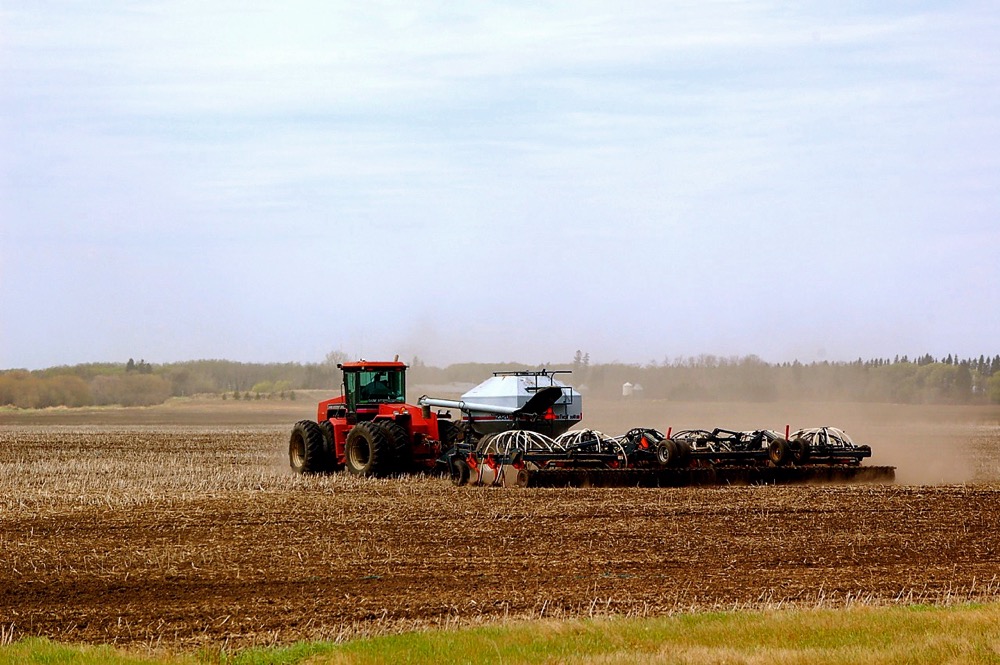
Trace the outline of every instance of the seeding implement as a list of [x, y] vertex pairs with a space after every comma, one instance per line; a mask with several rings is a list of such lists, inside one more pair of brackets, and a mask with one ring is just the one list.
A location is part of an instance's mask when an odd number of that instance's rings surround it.
[[[402, 472], [444, 470], [457, 485], [566, 486], [660, 486], [822, 482], [892, 482], [894, 467], [861, 466], [862, 459], [872, 456], [870, 446], [855, 444], [845, 432], [828, 426], [780, 434], [772, 430], [737, 431], [727, 429], [668, 431], [637, 427], [615, 438], [592, 429], [569, 429], [583, 420], [581, 394], [557, 379], [561, 371], [499, 372], [455, 401], [422, 396], [414, 406], [405, 402], [405, 363], [360, 361], [338, 365], [344, 373], [342, 395], [318, 403], [317, 421], [303, 420], [294, 425], [289, 442], [289, 465], [299, 473], [346, 470], [360, 476], [384, 476]], [[461, 416], [454, 420], [448, 411], [432, 412], [432, 407], [459, 411]]]
[[770, 430], [740, 432], [731, 430], [685, 430], [671, 437], [654, 429], [636, 428], [619, 437], [610, 437], [593, 430], [570, 431], [554, 440], [539, 434], [513, 431], [489, 436], [476, 443], [460, 442], [444, 455], [454, 484], [518, 486], [672, 486], [735, 484], [774, 484], [820, 482], [891, 482], [894, 478], [894, 467], [862, 466], [860, 460], [871, 455], [870, 447], [855, 445], [843, 431], [828, 427], [797, 431], [790, 439]]

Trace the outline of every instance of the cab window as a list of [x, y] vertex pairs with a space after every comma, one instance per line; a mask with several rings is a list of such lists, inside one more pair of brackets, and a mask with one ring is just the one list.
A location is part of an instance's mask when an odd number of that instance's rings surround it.
[[358, 402], [388, 403], [401, 403], [405, 401], [405, 387], [402, 372], [386, 370], [365, 370], [358, 373]]

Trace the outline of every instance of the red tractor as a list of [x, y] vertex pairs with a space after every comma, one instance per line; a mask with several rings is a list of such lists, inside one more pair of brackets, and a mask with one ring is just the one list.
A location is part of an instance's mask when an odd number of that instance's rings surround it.
[[405, 373], [407, 366], [401, 362], [371, 362], [363, 361], [338, 364], [343, 373], [342, 396], [318, 402], [317, 421], [304, 420], [297, 422], [292, 429], [289, 445], [289, 460], [292, 469], [299, 473], [336, 471], [346, 467], [352, 474], [363, 476], [381, 476], [411, 471], [434, 469], [440, 456], [460, 435], [461, 427], [444, 414], [432, 413], [429, 408], [407, 404], [405, 400]]

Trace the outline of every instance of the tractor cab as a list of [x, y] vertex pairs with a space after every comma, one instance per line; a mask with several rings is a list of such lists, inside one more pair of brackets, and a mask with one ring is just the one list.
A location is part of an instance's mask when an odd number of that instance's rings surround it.
[[379, 404], [405, 404], [405, 375], [406, 365], [399, 362], [371, 362], [361, 361], [354, 363], [344, 363], [337, 366], [343, 371], [344, 383], [344, 399], [348, 413], [357, 414], [358, 420], [367, 420], [379, 413]]

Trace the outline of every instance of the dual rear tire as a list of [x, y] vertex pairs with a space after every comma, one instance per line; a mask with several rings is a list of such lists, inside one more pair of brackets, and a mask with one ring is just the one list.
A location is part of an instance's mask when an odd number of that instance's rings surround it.
[[310, 420], [304, 420], [294, 423], [289, 442], [289, 462], [293, 471], [300, 474], [309, 473], [318, 473], [331, 470], [335, 458], [331, 451], [332, 446], [328, 445], [326, 436], [320, 425]]
[[404, 470], [409, 467], [410, 457], [409, 438], [405, 428], [393, 422], [364, 422], [356, 424], [348, 433], [345, 449], [346, 465], [338, 464], [335, 451], [333, 427], [328, 421], [320, 424], [309, 420], [303, 420], [294, 424], [289, 441], [289, 463], [294, 472], [302, 474], [320, 473], [340, 470], [345, 466], [351, 474], [366, 477], [387, 475], [397, 470]]

